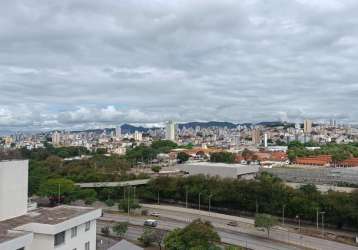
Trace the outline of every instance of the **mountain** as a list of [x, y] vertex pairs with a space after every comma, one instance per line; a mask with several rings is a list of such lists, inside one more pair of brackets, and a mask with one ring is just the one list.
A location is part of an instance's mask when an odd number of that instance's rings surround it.
[[233, 123], [227, 122], [212, 121], [208, 122], [194, 122], [184, 123], [178, 124], [178, 126], [181, 130], [183, 127], [190, 128], [194, 128], [198, 126], [201, 128], [215, 127], [219, 127], [236, 128], [237, 126], [237, 125]]
[[134, 133], [135, 131], [142, 132], [148, 132], [149, 130], [149, 128], [147, 128], [140, 126], [135, 126], [128, 124], [123, 124], [121, 127], [121, 133], [123, 134], [130, 133]]

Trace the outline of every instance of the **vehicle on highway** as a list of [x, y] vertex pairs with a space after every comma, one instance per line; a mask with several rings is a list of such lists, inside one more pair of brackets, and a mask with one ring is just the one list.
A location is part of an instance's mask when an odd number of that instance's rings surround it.
[[144, 221], [144, 226], [155, 227], [158, 225], [158, 221], [150, 219]]
[[160, 213], [156, 212], [152, 212], [150, 215], [154, 217], [160, 217]]
[[234, 221], [231, 221], [226, 224], [230, 226], [237, 227], [238, 226], [238, 222]]

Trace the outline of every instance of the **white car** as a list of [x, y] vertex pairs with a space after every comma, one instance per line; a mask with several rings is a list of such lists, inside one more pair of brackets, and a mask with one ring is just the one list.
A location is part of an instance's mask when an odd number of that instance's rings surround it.
[[150, 219], [144, 221], [144, 226], [156, 227], [158, 225], [158, 221]]
[[154, 212], [149, 215], [155, 217], [160, 217], [160, 213], [156, 212]]

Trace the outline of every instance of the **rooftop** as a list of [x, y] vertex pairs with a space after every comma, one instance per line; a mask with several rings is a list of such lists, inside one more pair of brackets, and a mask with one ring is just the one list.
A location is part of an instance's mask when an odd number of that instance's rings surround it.
[[24, 215], [10, 219], [2, 221], [0, 221], [0, 242], [6, 241], [18, 237], [17, 233], [13, 231], [9, 231], [21, 226], [31, 223], [35, 223], [51, 225], [56, 225], [68, 220], [90, 212], [91, 212], [97, 209], [93, 208], [83, 207], [78, 207], [62, 205], [57, 207], [49, 208], [40, 208], [32, 211]]

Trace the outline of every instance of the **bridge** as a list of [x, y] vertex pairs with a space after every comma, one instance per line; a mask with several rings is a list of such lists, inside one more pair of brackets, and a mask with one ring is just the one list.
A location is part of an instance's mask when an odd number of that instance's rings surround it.
[[109, 187], [117, 187], [136, 186], [143, 185], [147, 184], [150, 180], [151, 179], [139, 179], [141, 180], [136, 180], [117, 182], [100, 182], [82, 183], [75, 183], [75, 185], [80, 187], [81, 188], [90, 188]]

